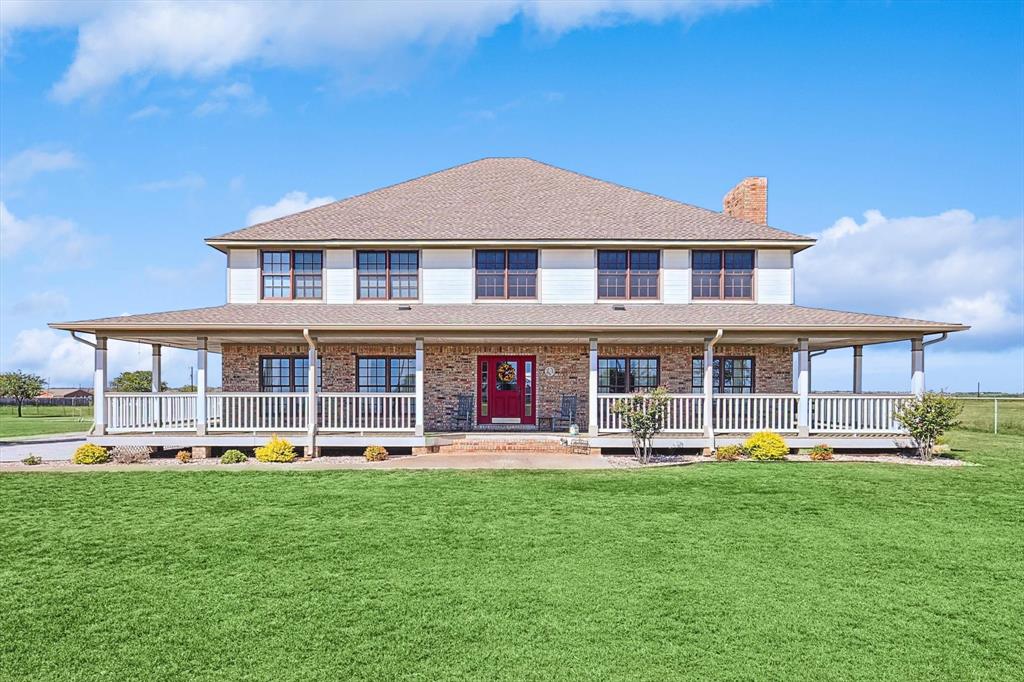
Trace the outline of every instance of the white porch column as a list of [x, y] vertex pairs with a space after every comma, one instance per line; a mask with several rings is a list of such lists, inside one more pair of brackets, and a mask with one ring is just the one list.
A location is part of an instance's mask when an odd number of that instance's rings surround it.
[[912, 394], [919, 397], [923, 396], [925, 389], [924, 347], [922, 337], [912, 339], [912, 359], [911, 390]]
[[93, 395], [94, 409], [94, 435], [105, 435], [106, 431], [105, 398], [105, 392], [107, 380], [107, 341], [106, 337], [97, 336], [95, 340], [94, 361], [94, 391]]
[[808, 338], [800, 338], [798, 342], [798, 378], [797, 382], [798, 394], [798, 431], [800, 436], [806, 437], [809, 432], [810, 405], [809, 401], [810, 385], [810, 363], [809, 342]]
[[858, 345], [853, 347], [853, 393], [858, 394], [863, 392], [862, 378], [863, 360], [863, 346]]
[[151, 392], [156, 393], [161, 392], [161, 355], [162, 349], [160, 344], [152, 344], [152, 373]]
[[591, 436], [598, 436], [598, 342], [597, 338], [589, 338], [589, 366], [588, 389], [588, 434]]
[[[704, 342], [703, 391], [703, 413], [704, 437], [712, 440], [714, 436], [713, 411], [714, 375], [713, 371], [714, 365], [714, 348], [711, 338], [706, 338]], [[707, 447], [713, 447], [713, 443], [709, 443]]]
[[207, 428], [207, 403], [206, 399], [207, 391], [207, 337], [197, 337], [197, 346], [196, 409], [196, 431], [198, 435], [205, 435]]
[[425, 429], [425, 420], [424, 416], [425, 412], [424, 367], [424, 338], [417, 338], [415, 341], [415, 435], [420, 436], [424, 435]]
[[316, 439], [318, 423], [318, 399], [317, 376], [318, 353], [316, 347], [310, 343], [308, 352], [307, 389], [308, 393], [307, 426], [309, 441], [309, 450], [306, 454], [310, 456], [316, 456]]

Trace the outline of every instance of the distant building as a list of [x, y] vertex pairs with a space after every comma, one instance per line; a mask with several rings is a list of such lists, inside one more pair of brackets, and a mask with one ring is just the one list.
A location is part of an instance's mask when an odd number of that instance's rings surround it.
[[92, 398], [92, 390], [87, 388], [47, 388], [36, 397], [39, 398]]

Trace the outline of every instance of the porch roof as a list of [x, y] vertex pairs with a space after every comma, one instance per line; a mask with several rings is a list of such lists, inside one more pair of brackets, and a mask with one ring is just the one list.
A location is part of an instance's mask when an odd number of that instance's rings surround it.
[[574, 338], [610, 335], [621, 338], [634, 334], [700, 338], [722, 328], [734, 342], [790, 343], [799, 336], [811, 337], [815, 347], [824, 348], [907, 339], [927, 334], [967, 330], [965, 325], [780, 304], [712, 303], [670, 304], [543, 304], [537, 303], [425, 304], [372, 303], [334, 304], [306, 302], [276, 303], [230, 304], [212, 307], [54, 323], [52, 328], [104, 335], [113, 338], [194, 347], [194, 336], [209, 336], [211, 341], [246, 337], [250, 342], [280, 337], [282, 332], [301, 340], [301, 329], [307, 329], [319, 336], [360, 334], [376, 338], [418, 335], [442, 337], [472, 334], [494, 338], [495, 331], [510, 337], [520, 334], [559, 334]]

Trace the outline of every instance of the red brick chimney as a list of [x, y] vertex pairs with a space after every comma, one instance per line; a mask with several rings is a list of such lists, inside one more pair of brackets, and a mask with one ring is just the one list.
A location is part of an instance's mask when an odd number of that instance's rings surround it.
[[767, 177], [747, 177], [731, 189], [723, 198], [723, 212], [728, 215], [739, 219], [762, 224], [767, 224]]

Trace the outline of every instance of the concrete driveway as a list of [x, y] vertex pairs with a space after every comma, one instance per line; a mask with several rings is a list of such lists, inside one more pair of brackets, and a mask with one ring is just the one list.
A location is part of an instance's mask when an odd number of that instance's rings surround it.
[[85, 441], [85, 433], [74, 433], [72, 434], [57, 434], [14, 440], [0, 441], [0, 462], [7, 463], [18, 462], [29, 455], [34, 454], [40, 457], [45, 461], [70, 461], [72, 453]]

